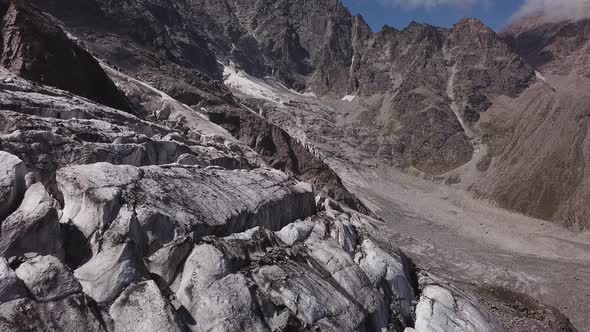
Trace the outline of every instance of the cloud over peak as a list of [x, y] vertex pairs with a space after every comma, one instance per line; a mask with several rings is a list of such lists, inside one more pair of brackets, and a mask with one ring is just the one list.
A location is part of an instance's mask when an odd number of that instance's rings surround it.
[[574, 20], [581, 19], [590, 17], [590, 0], [526, 0], [525, 3], [519, 11], [515, 14], [515, 18], [531, 15], [539, 15], [550, 21], [569, 20], [567, 19]]

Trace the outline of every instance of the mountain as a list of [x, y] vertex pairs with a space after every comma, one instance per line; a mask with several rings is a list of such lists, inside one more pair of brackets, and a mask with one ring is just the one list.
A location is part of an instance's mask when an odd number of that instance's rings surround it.
[[590, 18], [575, 19], [549, 20], [542, 15], [530, 15], [518, 19], [505, 29], [503, 33], [516, 52], [545, 74], [562, 75], [567, 75], [571, 73], [587, 78], [590, 74], [589, 62], [586, 55], [590, 42], [588, 35], [590, 27]]
[[540, 81], [526, 90], [516, 98], [504, 98], [492, 106], [481, 123], [484, 139], [489, 150], [485, 170], [474, 182], [472, 189], [477, 194], [497, 201], [501, 206], [543, 219], [556, 221], [576, 229], [586, 229], [589, 212], [586, 205], [589, 190], [586, 180], [588, 159], [586, 154], [587, 144], [585, 139], [588, 135], [589, 89], [587, 54], [588, 41], [587, 37], [588, 19], [552, 21], [541, 16], [532, 15], [518, 19], [503, 32], [502, 36], [514, 50], [535, 67]]
[[[0, 243], [0, 328], [4, 331], [210, 331], [572, 331], [589, 323], [584, 306], [587, 241], [555, 226], [489, 206], [470, 198], [464, 189], [512, 209], [556, 220], [565, 212], [578, 216], [570, 225], [584, 228], [584, 177], [585, 97], [559, 86], [519, 46], [519, 36], [496, 33], [475, 19], [464, 19], [449, 29], [414, 23], [401, 31], [388, 27], [374, 33], [360, 16], [354, 16], [338, 1], [199, 0], [84, 0], [0, 0], [2, 45], [0, 79]], [[534, 181], [545, 175], [552, 181]]]
[[[129, 72], [155, 83], [157, 87], [191, 106], [200, 102], [186, 95], [186, 89], [161, 82], [164, 77], [187, 77], [196, 69], [217, 79], [235, 67], [255, 77], [273, 77], [295, 90], [335, 96], [355, 95], [373, 97], [365, 112], [349, 116], [346, 120], [362, 130], [359, 134], [346, 137], [349, 144], [360, 145], [366, 154], [362, 157], [378, 156], [379, 163], [383, 161], [405, 168], [414, 167], [430, 174], [438, 175], [454, 169], [469, 161], [473, 152], [471, 126], [491, 103], [489, 99], [496, 95], [516, 96], [535, 79], [534, 71], [527, 63], [510, 51], [508, 46], [488, 28], [473, 20], [465, 20], [450, 30], [414, 23], [402, 32], [388, 27], [374, 34], [361, 17], [354, 17], [337, 0], [317, 2], [313, 1], [254, 1], [179, 3], [133, 1], [116, 4], [91, 0], [93, 11], [85, 10], [89, 5], [45, 0], [36, 4], [63, 20], [73, 32], [90, 42], [89, 49]], [[130, 59], [141, 57], [159, 59], [155, 62]], [[169, 63], [175, 64], [175, 70], [169, 70]], [[218, 66], [213, 55], [223, 64]], [[132, 27], [143, 31], [128, 31]], [[203, 52], [190, 51], [205, 48]]]

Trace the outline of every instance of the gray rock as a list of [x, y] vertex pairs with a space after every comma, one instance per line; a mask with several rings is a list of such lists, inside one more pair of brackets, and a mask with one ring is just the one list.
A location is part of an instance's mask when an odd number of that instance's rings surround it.
[[82, 293], [82, 288], [80, 284], [74, 277], [73, 273], [61, 262], [55, 256], [38, 256], [27, 260], [16, 269], [16, 275], [23, 281], [35, 300], [41, 302], [54, 301], [59, 300], [73, 294]]
[[418, 304], [416, 308], [416, 317], [415, 330], [420, 332], [449, 331], [477, 331], [488, 332], [501, 330], [502, 329], [489, 318], [489, 314], [482, 312], [480, 308], [464, 298], [454, 295], [449, 289], [436, 285], [427, 285], [423, 290]]
[[256, 303], [251, 294], [245, 277], [239, 273], [237, 274], [220, 275], [208, 285], [195, 285], [191, 290], [192, 293], [187, 294], [187, 288], [181, 286], [179, 291], [184, 295], [178, 297], [192, 316], [196, 324], [188, 326], [193, 331], [268, 331], [261, 319], [256, 313], [257, 308]]
[[63, 240], [58, 219], [57, 202], [48, 194], [41, 182], [33, 185], [27, 190], [24, 198], [19, 208], [13, 213], [1, 224], [0, 243], [0, 254], [6, 257], [19, 256], [29, 252], [35, 252], [44, 255], [53, 255], [59, 258], [64, 258]]
[[72, 331], [105, 332], [108, 330], [101, 324], [101, 317], [95, 315], [96, 308], [91, 308], [84, 295], [76, 294], [59, 300], [41, 303], [28, 299], [20, 299], [0, 304], [0, 330], [5, 331], [34, 331], [53, 332]]
[[138, 250], [142, 257], [148, 255], [148, 236], [139, 223], [132, 207], [124, 204], [119, 210], [116, 218], [108, 225], [108, 229], [101, 236], [101, 249], [112, 247], [128, 242], [133, 243]]
[[103, 303], [113, 301], [130, 284], [147, 278], [148, 274], [147, 270], [143, 264], [142, 259], [134, 245], [127, 243], [101, 251], [85, 264], [75, 270], [74, 274], [82, 286], [85, 294], [86, 293], [99, 303]]
[[192, 242], [189, 238], [185, 237], [176, 239], [149, 256], [146, 261], [147, 268], [152, 275], [158, 276], [161, 280], [157, 280], [161, 287], [169, 286], [177, 275], [185, 260], [191, 251], [192, 247]]
[[177, 332], [185, 331], [183, 325], [173, 309], [170, 303], [165, 299], [156, 285], [154, 281], [146, 281], [131, 285], [125, 289], [109, 308], [109, 313], [114, 325], [114, 332], [129, 332], [138, 331], [152, 332], [164, 331]]
[[415, 296], [414, 291], [406, 270], [408, 270], [400, 256], [394, 256], [378, 247], [374, 242], [369, 239], [365, 239], [360, 245], [359, 251], [355, 259], [371, 281], [374, 286], [383, 285], [387, 288], [387, 293], [392, 294], [399, 304], [400, 315], [406, 319], [411, 319], [411, 306]]
[[13, 212], [18, 206], [24, 195], [26, 188], [25, 182], [26, 168], [25, 164], [17, 157], [11, 154], [1, 151], [0, 152], [0, 222]]
[[14, 271], [10, 268], [6, 259], [0, 256], [0, 304], [14, 300], [27, 297], [27, 291], [22, 281], [18, 279]]

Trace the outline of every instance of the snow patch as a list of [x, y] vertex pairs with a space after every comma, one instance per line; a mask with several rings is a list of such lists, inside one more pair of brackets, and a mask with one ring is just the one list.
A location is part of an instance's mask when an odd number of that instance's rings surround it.
[[535, 74], [537, 78], [545, 82], [546, 82], [546, 80], [544, 76], [539, 71], [535, 71]]
[[357, 97], [354, 95], [347, 95], [343, 97], [342, 100], [345, 101], [351, 102]]
[[229, 66], [224, 66], [223, 72], [224, 84], [233, 89], [255, 98], [263, 99], [271, 101], [271, 102], [280, 103], [284, 101], [276, 90], [263, 80], [250, 75], [241, 70], [235, 68], [235, 67], [231, 65]]
[[296, 91], [286, 86], [272, 77], [258, 78], [248, 74], [240, 69], [236, 68], [234, 64], [230, 62], [230, 66], [220, 63], [223, 67], [224, 84], [233, 90], [249, 96], [255, 98], [267, 100], [280, 105], [284, 104], [292, 100], [296, 100], [302, 97], [307, 98], [318, 98], [315, 94], [309, 91], [303, 92]]

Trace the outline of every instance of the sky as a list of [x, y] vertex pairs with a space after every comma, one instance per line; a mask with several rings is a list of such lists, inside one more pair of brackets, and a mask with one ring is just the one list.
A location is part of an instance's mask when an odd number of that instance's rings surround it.
[[[540, 0], [342, 0], [343, 4], [348, 7], [353, 14], [361, 14], [374, 31], [379, 31], [386, 24], [400, 29], [405, 27], [412, 21], [427, 23], [438, 26], [449, 27], [464, 17], [474, 17], [479, 19], [496, 31], [500, 31], [512, 18], [523, 10], [533, 6], [538, 7], [537, 3], [544, 2]], [[578, 1], [580, 0], [550, 0], [554, 3]]]

